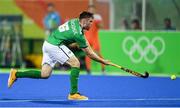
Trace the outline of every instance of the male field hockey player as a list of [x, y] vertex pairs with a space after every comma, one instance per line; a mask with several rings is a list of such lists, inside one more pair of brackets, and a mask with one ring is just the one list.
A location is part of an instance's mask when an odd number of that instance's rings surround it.
[[70, 20], [63, 24], [59, 26], [57, 30], [53, 31], [48, 37], [43, 44], [42, 50], [43, 52], [42, 68], [41, 71], [37, 70], [33, 70], [21, 71], [21, 72], [15, 69], [11, 69], [8, 81], [8, 87], [10, 88], [13, 84], [18, 78], [25, 78], [46, 79], [51, 75], [54, 65], [58, 62], [62, 64], [66, 63], [70, 65], [71, 69], [70, 77], [71, 89], [69, 96], [68, 94], [68, 99], [71, 100], [88, 100], [88, 97], [81, 95], [78, 91], [78, 81], [80, 70], [80, 64], [78, 60], [71, 50], [68, 49], [67, 45], [74, 43], [77, 43], [79, 47], [80, 48], [92, 59], [98, 62], [102, 63], [106, 65], [108, 65], [111, 63], [107, 60], [105, 60], [97, 55], [91, 48], [88, 42], [85, 38], [84, 33], [85, 30], [89, 30], [92, 24], [93, 20], [93, 14], [89, 12], [83, 11], [79, 16], [79, 18], [73, 19]]

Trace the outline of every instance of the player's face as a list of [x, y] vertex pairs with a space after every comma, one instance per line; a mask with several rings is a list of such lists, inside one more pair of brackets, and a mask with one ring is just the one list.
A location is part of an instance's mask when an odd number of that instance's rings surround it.
[[170, 21], [165, 21], [165, 25], [168, 26], [172, 25], [171, 24]]
[[89, 30], [92, 25], [93, 19], [94, 18], [85, 18], [83, 21], [83, 29], [88, 30]]
[[54, 11], [54, 7], [53, 6], [49, 6], [47, 10], [49, 13], [53, 12]]

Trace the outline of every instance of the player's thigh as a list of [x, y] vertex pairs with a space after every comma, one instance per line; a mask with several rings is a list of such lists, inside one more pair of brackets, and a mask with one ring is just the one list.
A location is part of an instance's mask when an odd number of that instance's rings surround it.
[[42, 66], [41, 73], [41, 77], [46, 78], [47, 78], [51, 75], [52, 71], [53, 68], [56, 63], [56, 60], [53, 60], [53, 58], [51, 58], [48, 52], [49, 46], [47, 43], [48, 42], [44, 42], [43, 46], [43, 50], [42, 48], [43, 52]]
[[79, 68], [80, 67], [80, 63], [76, 56], [72, 56], [65, 62], [68, 64], [72, 67], [78, 67]]
[[[58, 62], [62, 64], [66, 63], [70, 65], [72, 67], [79, 67], [80, 65], [79, 61], [78, 60], [70, 49], [64, 45], [59, 46], [55, 46], [46, 42], [46, 44], [47, 44], [45, 48], [42, 49], [44, 49], [43, 53], [43, 63], [45, 63], [49, 64], [52, 68], [56, 62]], [[44, 60], [44, 58], [45, 58], [47, 59]]]
[[49, 43], [45, 41], [43, 45], [42, 51], [43, 53], [42, 66], [42, 68], [44, 64], [47, 64], [53, 68], [56, 63], [57, 62], [53, 56], [53, 55], [50, 54], [51, 50], [54, 51], [52, 50], [57, 50], [57, 46], [55, 46], [51, 44], [49, 44]]
[[62, 64], [66, 63], [70, 65], [71, 66], [72, 66], [76, 65], [78, 60], [70, 49], [64, 45], [60, 45], [62, 46], [58, 46], [53, 49], [49, 49], [50, 51], [49, 52], [49, 56], [52, 60], [56, 60], [58, 62]]

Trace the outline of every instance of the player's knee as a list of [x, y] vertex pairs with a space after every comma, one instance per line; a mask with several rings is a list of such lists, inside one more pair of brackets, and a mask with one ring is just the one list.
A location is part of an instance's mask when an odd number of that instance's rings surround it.
[[41, 72], [41, 76], [43, 79], [47, 79], [51, 76], [51, 72]]
[[75, 67], [80, 68], [80, 63], [78, 59], [74, 56], [72, 56], [66, 63], [70, 65], [71, 67]]
[[48, 79], [50, 76], [52, 72], [52, 67], [50, 65], [46, 64], [44, 64], [41, 71], [41, 78], [46, 79]]
[[44, 79], [47, 79], [51, 76], [48, 74], [44, 74], [40, 76]]
[[77, 59], [77, 61], [74, 61], [71, 65], [71, 67], [76, 67], [80, 68], [80, 63]]

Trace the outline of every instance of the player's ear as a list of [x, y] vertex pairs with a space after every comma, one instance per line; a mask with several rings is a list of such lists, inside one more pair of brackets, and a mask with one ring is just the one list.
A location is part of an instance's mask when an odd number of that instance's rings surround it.
[[80, 20], [81, 23], [84, 23], [85, 21], [84, 17], [83, 19]]
[[88, 24], [86, 24], [86, 19], [82, 19], [83, 28], [84, 27]]

